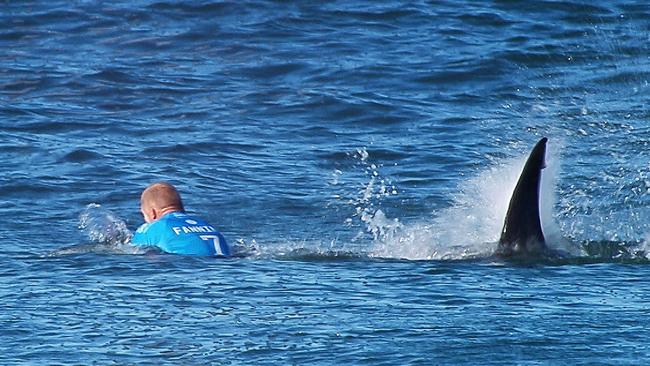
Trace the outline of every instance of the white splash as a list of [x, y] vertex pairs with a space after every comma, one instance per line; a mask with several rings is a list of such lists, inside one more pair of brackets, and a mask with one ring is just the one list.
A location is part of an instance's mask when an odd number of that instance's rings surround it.
[[[350, 171], [344, 171], [337, 169], [332, 172], [332, 179], [328, 182], [332, 187], [336, 188], [338, 192], [332, 195], [332, 201], [328, 203], [328, 208], [333, 206], [339, 209], [352, 210], [349, 216], [345, 218], [344, 225], [350, 228], [360, 225], [361, 229], [351, 241], [355, 242], [364, 239], [368, 233], [376, 240], [386, 235], [388, 231], [400, 226], [397, 219], [391, 220], [387, 219], [382, 211], [378, 209], [384, 199], [398, 194], [398, 190], [389, 179], [383, 177], [380, 171], [383, 165], [373, 163], [370, 155], [365, 146], [345, 155], [354, 162]], [[351, 189], [345, 183], [349, 180], [355, 180], [361, 178], [365, 178], [366, 183]]]
[[634, 245], [630, 248], [633, 253], [638, 257], [641, 257], [650, 260], [650, 234], [646, 234], [643, 240], [640, 241]]
[[59, 255], [64, 254], [74, 254], [90, 252], [97, 253], [136, 254], [141, 254], [147, 251], [141, 248], [130, 245], [132, 234], [123, 220], [109, 210], [96, 203], [90, 203], [82, 212], [79, 217], [79, 228], [86, 236], [91, 244], [86, 244], [76, 245], [58, 250], [55, 253]]
[[128, 229], [125, 222], [114, 214], [109, 210], [102, 208], [100, 204], [94, 203], [90, 203], [79, 216], [79, 229], [84, 232], [90, 241], [94, 243], [111, 244], [124, 244], [130, 241], [132, 234]]

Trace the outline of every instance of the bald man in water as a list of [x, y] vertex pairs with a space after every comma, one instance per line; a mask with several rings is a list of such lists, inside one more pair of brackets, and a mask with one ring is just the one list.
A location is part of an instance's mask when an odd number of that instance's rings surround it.
[[149, 185], [143, 192], [141, 196], [141, 210], [145, 223], [138, 228], [131, 241], [132, 245], [157, 247], [166, 253], [210, 256], [230, 256], [231, 251], [224, 237], [212, 226], [200, 218], [195, 216], [186, 214], [183, 205], [180, 195], [174, 186], [168, 183], [160, 182]]

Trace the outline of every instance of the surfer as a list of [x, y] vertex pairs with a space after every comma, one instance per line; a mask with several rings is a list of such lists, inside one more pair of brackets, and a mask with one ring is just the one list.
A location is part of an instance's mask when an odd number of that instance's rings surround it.
[[222, 256], [226, 257], [231, 255], [230, 248], [222, 234], [204, 220], [199, 217], [185, 213], [184, 207], [179, 193], [173, 185], [164, 182], [152, 183], [141, 194], [141, 212], [146, 222], [137, 229], [130, 243], [136, 246], [147, 246], [156, 247], [167, 253], [178, 254], [212, 256]]

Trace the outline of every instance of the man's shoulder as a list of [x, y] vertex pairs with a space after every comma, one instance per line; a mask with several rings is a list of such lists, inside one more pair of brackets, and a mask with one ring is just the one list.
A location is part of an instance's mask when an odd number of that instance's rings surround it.
[[149, 223], [144, 223], [138, 227], [136, 231], [136, 233], [141, 234], [143, 234], [147, 232], [151, 226], [151, 224]]
[[140, 226], [135, 232], [131, 240], [131, 243], [137, 245], [155, 245], [161, 231], [159, 226], [156, 221], [151, 223], [145, 223]]

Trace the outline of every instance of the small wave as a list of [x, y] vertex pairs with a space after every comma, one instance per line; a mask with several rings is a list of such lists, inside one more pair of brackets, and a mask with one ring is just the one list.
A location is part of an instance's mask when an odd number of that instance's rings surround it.
[[86, 76], [100, 81], [106, 82], [113, 83], [136, 84], [138, 80], [135, 76], [124, 71], [120, 70], [116, 68], [108, 68]]
[[626, 70], [620, 71], [616, 70], [616, 72], [609, 73], [604, 76], [598, 74], [592, 81], [592, 82], [606, 86], [611, 87], [614, 85], [631, 86], [640, 85], [644, 85], [650, 78], [650, 72], [641, 72], [637, 70]]
[[423, 15], [423, 13], [416, 9], [412, 8], [389, 8], [385, 9], [377, 8], [370, 8], [362, 11], [352, 9], [344, 10], [335, 10], [330, 12], [330, 14], [338, 19], [348, 19], [356, 22], [360, 21], [365, 23], [387, 28], [391, 27], [391, 21], [401, 18], [407, 18]]
[[70, 152], [63, 156], [62, 161], [69, 162], [73, 162], [77, 163], [100, 159], [103, 157], [101, 154], [86, 149], [80, 148], [81, 149], [76, 149]]
[[156, 2], [148, 6], [149, 9], [157, 11], [165, 11], [173, 13], [177, 16], [177, 13], [202, 14], [203, 15], [212, 13], [221, 14], [225, 11], [232, 10], [230, 11], [239, 10], [233, 5], [237, 3], [224, 2], [226, 3], [219, 2], [217, 3], [197, 4], [187, 3], [165, 2]]
[[252, 67], [242, 68], [238, 70], [235, 70], [235, 73], [239, 72], [243, 75], [251, 76], [262, 79], [267, 78], [274, 78], [281, 77], [298, 72], [299, 71], [307, 69], [307, 64], [296, 62], [288, 62], [286, 63], [265, 64]]
[[509, 19], [505, 18], [500, 15], [496, 13], [479, 12], [477, 13], [465, 13], [458, 16], [458, 19], [470, 25], [475, 26], [488, 26], [498, 28], [504, 28], [513, 25], [515, 22]]
[[[94, 123], [90, 122], [55, 121], [38, 121], [34, 122], [30, 122], [11, 126], [3, 126], [4, 130], [31, 133], [54, 134], [65, 134], [74, 131], [83, 130], [83, 131], [99, 129], [105, 126], [104, 124], [99, 122]], [[27, 113], [39, 113], [41, 111], [30, 111]]]

